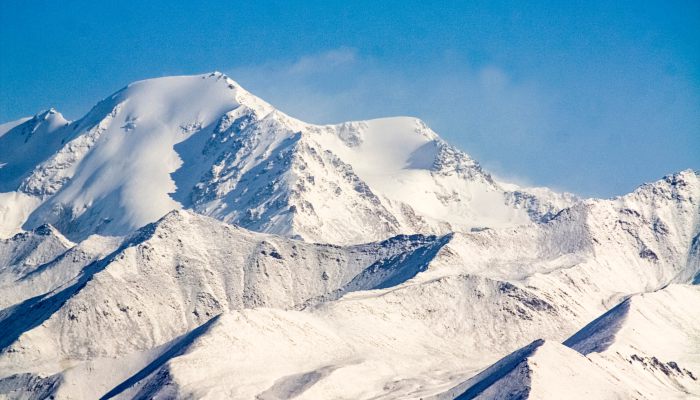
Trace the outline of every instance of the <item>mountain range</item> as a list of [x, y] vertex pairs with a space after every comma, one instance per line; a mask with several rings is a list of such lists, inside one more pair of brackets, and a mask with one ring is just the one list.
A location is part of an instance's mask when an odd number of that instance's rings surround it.
[[158, 78], [134, 83], [99, 102], [81, 119], [69, 122], [54, 108], [0, 127], [0, 397], [24, 399], [167, 399], [176, 398], [239, 399], [617, 399], [700, 398], [700, 173], [690, 170], [676, 172], [614, 199], [589, 199], [544, 188], [523, 187], [496, 179], [467, 154], [446, 142], [417, 118], [399, 117], [325, 125], [308, 124], [285, 114], [216, 71], [205, 75]]

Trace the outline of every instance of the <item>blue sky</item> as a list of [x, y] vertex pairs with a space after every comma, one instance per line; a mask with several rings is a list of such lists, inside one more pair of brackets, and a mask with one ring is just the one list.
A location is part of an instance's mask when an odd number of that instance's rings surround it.
[[219, 69], [287, 113], [307, 121], [321, 123], [395, 115], [413, 115], [423, 119], [444, 138], [471, 154], [495, 175], [527, 184], [551, 186], [585, 195], [608, 196], [625, 193], [641, 183], [684, 168], [700, 169], [700, 2], [494, 1], [445, 2], [407, 1], [317, 1], [178, 2], [160, 1], [140, 2], [0, 1], [0, 121], [13, 120], [53, 106], [72, 119], [80, 117], [96, 102], [134, 80], [167, 75], [201, 73]]

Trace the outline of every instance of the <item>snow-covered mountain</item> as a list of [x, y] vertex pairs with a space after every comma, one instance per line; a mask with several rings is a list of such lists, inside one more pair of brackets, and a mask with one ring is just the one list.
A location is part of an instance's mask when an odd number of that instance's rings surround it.
[[581, 199], [544, 188], [522, 188], [495, 180], [467, 155], [441, 139], [420, 120], [404, 117], [317, 126], [286, 116], [221, 73], [155, 79], [134, 83], [103, 100], [79, 121], [68, 122], [56, 110], [0, 126], [0, 244], [0, 398], [108, 398], [367, 399], [636, 398], [643, 399], [700, 397], [700, 292], [695, 284], [700, 282], [700, 174], [687, 169], [612, 200]]
[[391, 118], [318, 127], [291, 118], [252, 95], [221, 73], [199, 76], [161, 78], [134, 83], [99, 103], [82, 119], [69, 123], [55, 110], [42, 113], [0, 135], [0, 190], [3, 202], [2, 223], [5, 236], [49, 222], [72, 240], [81, 240], [92, 234], [123, 235], [156, 220], [172, 209], [185, 208], [257, 231], [286, 235], [314, 242], [346, 244], [380, 240], [396, 234], [425, 233], [441, 234], [475, 227], [515, 225], [559, 211], [573, 201], [573, 196], [550, 193], [529, 196], [505, 190], [470, 157], [437, 137], [423, 122], [413, 118]]

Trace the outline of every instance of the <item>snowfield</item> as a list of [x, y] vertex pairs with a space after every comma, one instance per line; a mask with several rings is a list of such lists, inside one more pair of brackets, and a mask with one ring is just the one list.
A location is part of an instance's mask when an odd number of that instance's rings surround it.
[[55, 109], [0, 126], [0, 322], [0, 399], [174, 398], [219, 399], [617, 399], [700, 398], [700, 174], [691, 170], [677, 172], [615, 199], [584, 199], [543, 188], [525, 188], [497, 181], [466, 154], [445, 142], [419, 119], [400, 117], [317, 126], [286, 116], [221, 73], [162, 78], [136, 82], [105, 99], [78, 121], [66, 121]]

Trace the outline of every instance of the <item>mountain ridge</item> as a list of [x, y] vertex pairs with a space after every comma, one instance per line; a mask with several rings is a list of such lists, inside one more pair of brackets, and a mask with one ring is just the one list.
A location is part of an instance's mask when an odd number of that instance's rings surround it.
[[[81, 119], [69, 124], [56, 134], [64, 145], [32, 171], [25, 169], [8, 181], [8, 167], [0, 169], [0, 179], [8, 185], [21, 178], [21, 184], [4, 188], [18, 198], [11, 208], [33, 210], [21, 225], [28, 229], [48, 221], [76, 241], [94, 233], [121, 235], [154, 220], [172, 208], [193, 207], [196, 211], [258, 230], [289, 235], [315, 241], [354, 243], [385, 238], [402, 233], [443, 234], [455, 229], [525, 223], [533, 216], [554, 212], [575, 199], [550, 193], [507, 198], [506, 192], [472, 158], [443, 141], [421, 121], [407, 116], [320, 126], [307, 124], [279, 112], [221, 73], [205, 75], [161, 78], [133, 83], [99, 103]], [[412, 198], [402, 193], [410, 184], [424, 186], [427, 191]], [[348, 221], [361, 220], [358, 232], [347, 232]], [[94, 181], [116, 182], [111, 187]], [[139, 197], [150, 198], [146, 207]], [[393, 147], [393, 156], [386, 152], [387, 146]], [[251, 197], [247, 204], [240, 204], [246, 196]], [[0, 161], [8, 157], [0, 150]]]

